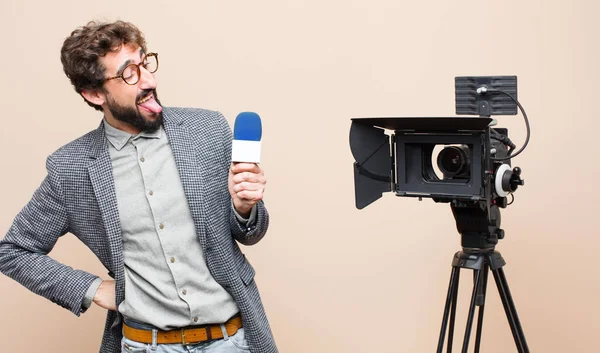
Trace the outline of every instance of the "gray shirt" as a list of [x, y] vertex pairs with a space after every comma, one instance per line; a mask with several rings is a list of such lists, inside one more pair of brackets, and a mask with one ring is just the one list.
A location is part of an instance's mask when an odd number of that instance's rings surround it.
[[[106, 136], [109, 141], [109, 151], [112, 163], [118, 207], [122, 230], [125, 273], [125, 299], [117, 309], [126, 318], [164, 329], [170, 329], [193, 325], [224, 322], [240, 311], [228, 292], [215, 281], [208, 270], [168, 140], [162, 128], [152, 133], [143, 132], [134, 136], [113, 127], [104, 120]], [[88, 305], [100, 282], [96, 281], [91, 287], [87, 297]], [[249, 221], [242, 218], [236, 213], [240, 221], [251, 224], [255, 215], [254, 208]]]

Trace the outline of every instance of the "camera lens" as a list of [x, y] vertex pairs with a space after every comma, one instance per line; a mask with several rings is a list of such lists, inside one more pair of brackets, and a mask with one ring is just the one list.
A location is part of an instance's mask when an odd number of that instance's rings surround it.
[[469, 177], [470, 160], [469, 156], [471, 152], [467, 146], [448, 146], [440, 152], [437, 159], [438, 167], [443, 174], [445, 178], [462, 178]]

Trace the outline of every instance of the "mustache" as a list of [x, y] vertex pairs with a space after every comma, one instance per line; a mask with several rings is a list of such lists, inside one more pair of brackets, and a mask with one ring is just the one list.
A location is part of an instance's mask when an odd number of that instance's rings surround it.
[[136, 102], [140, 101], [141, 99], [145, 98], [149, 95], [152, 94], [156, 97], [155, 89], [151, 89], [153, 90], [145, 90], [139, 93], [136, 98]]

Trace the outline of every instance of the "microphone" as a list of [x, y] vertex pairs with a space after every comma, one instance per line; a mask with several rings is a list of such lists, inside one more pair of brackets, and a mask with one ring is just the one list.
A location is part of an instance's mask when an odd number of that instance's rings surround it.
[[262, 129], [261, 120], [258, 114], [251, 112], [243, 112], [237, 115], [235, 122], [232, 145], [232, 162], [241, 162], [260, 163]]

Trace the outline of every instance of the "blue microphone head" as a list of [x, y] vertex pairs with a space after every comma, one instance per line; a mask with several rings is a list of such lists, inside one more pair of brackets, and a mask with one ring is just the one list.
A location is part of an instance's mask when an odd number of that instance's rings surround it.
[[236, 118], [234, 126], [234, 140], [239, 140], [260, 141], [262, 136], [262, 129], [261, 120], [258, 114], [251, 112], [241, 112]]

